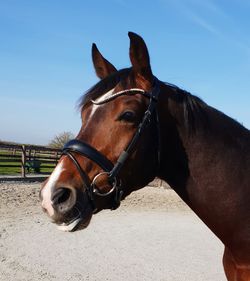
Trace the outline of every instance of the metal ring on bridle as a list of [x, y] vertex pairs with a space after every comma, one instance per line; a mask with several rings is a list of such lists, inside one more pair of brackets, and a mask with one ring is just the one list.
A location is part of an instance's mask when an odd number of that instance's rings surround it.
[[92, 181], [91, 186], [92, 186], [92, 190], [93, 194], [103, 197], [110, 195], [116, 188], [117, 186], [117, 181], [116, 177], [112, 178], [113, 182], [112, 183], [112, 187], [109, 191], [105, 193], [101, 193], [99, 189], [96, 187], [95, 182], [97, 181], [98, 177], [105, 174], [109, 176], [111, 174], [108, 172], [102, 172], [98, 174], [97, 174]]

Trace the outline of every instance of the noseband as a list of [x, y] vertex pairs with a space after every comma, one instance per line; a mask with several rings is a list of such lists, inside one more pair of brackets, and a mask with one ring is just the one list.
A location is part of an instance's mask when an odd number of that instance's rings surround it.
[[[155, 113], [158, 133], [159, 135], [159, 127], [158, 114], [156, 110], [156, 107], [160, 90], [159, 82], [155, 77], [154, 86], [151, 92], [146, 92], [141, 89], [129, 89], [121, 91], [101, 101], [91, 101], [95, 104], [100, 105], [110, 101], [122, 95], [127, 94], [127, 95], [140, 94], [148, 98], [149, 98], [149, 104], [147, 109], [145, 112], [141, 122], [138, 126], [134, 135], [126, 149], [122, 151], [115, 164], [114, 164], [101, 153], [90, 145], [82, 141], [75, 139], [69, 141], [63, 148], [62, 155], [67, 155], [74, 163], [82, 179], [84, 187], [95, 210], [94, 195], [104, 197], [114, 193], [114, 201], [111, 209], [115, 209], [119, 207], [123, 192], [121, 186], [121, 182], [118, 176], [121, 169], [134, 150], [139, 138], [147, 126], [152, 120], [153, 113]], [[79, 154], [89, 159], [97, 164], [103, 171], [95, 176], [90, 184], [89, 178], [78, 162], [73, 153]], [[108, 192], [102, 193], [96, 186], [96, 180], [102, 175], [107, 175], [109, 184], [113, 187]], [[159, 165], [160, 148], [159, 141], [160, 139], [158, 135], [158, 163]]]

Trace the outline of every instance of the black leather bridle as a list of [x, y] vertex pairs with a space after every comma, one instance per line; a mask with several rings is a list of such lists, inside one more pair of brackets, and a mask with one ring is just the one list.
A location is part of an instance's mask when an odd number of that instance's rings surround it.
[[[104, 197], [114, 193], [114, 199], [112, 209], [119, 207], [121, 198], [123, 194], [123, 191], [121, 187], [121, 182], [118, 176], [121, 169], [134, 150], [139, 138], [144, 130], [152, 120], [154, 113], [158, 132], [158, 166], [160, 161], [160, 148], [159, 125], [158, 114], [156, 109], [160, 88], [158, 79], [155, 78], [154, 85], [150, 93], [140, 89], [132, 89], [124, 90], [111, 96], [103, 101], [92, 102], [95, 104], [103, 104], [120, 96], [126, 94], [128, 95], [141, 94], [149, 99], [149, 104], [147, 109], [145, 112], [141, 122], [138, 126], [136, 131], [132, 139], [126, 149], [122, 151], [116, 163], [114, 164], [101, 153], [90, 145], [82, 141], [75, 139], [69, 141], [63, 148], [62, 155], [67, 155], [74, 163], [81, 177], [90, 201], [95, 209], [94, 199], [94, 195]], [[90, 182], [89, 178], [81, 167], [74, 155], [74, 153], [79, 154], [89, 159], [97, 164], [103, 171], [95, 176], [91, 183]], [[108, 176], [108, 181], [112, 188], [106, 193], [102, 193], [96, 186], [96, 182], [98, 177], [105, 174]]]

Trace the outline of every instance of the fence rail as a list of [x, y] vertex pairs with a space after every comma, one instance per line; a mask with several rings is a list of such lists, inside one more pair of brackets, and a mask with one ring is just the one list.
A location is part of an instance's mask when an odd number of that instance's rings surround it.
[[0, 142], [0, 174], [6, 174], [15, 173], [19, 173], [25, 178], [27, 174], [31, 173], [31, 172], [40, 174], [41, 173], [50, 173], [57, 163], [61, 155], [61, 149], [54, 149], [44, 146], [26, 145], [12, 144], [8, 143]]

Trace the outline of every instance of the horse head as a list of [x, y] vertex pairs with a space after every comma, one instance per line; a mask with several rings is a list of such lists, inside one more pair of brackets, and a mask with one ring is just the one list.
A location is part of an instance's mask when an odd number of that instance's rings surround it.
[[94, 43], [92, 47], [92, 57], [95, 70], [97, 75], [101, 80], [88, 91], [81, 99], [80, 106], [82, 125], [76, 138], [65, 145], [61, 159], [51, 175], [42, 186], [41, 193], [42, 206], [44, 210], [54, 222], [58, 224], [60, 229], [68, 231], [87, 226], [91, 218], [92, 214], [106, 208], [114, 209], [118, 207], [121, 200], [133, 191], [143, 187], [153, 180], [156, 175], [159, 162], [159, 128], [157, 111], [160, 82], [152, 75], [148, 51], [145, 43], [141, 37], [136, 34], [129, 32], [130, 44], [129, 54], [132, 67], [124, 69], [118, 71], [109, 61], [102, 56]]

